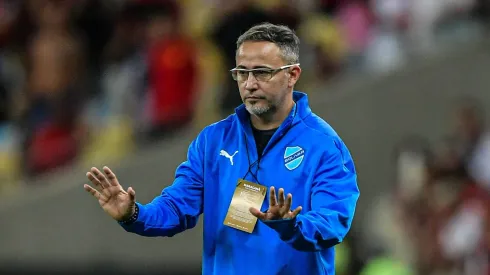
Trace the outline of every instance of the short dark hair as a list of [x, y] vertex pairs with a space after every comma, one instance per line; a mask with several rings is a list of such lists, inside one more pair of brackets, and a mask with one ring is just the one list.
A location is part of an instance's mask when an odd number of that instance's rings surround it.
[[237, 41], [237, 51], [243, 43], [247, 41], [252, 41], [259, 42], [263, 41], [267, 42], [271, 42], [277, 45], [281, 51], [283, 58], [288, 64], [292, 64], [299, 63], [299, 49], [300, 41], [298, 37], [293, 30], [288, 27], [284, 25], [277, 25], [266, 22], [252, 27], [240, 36]]

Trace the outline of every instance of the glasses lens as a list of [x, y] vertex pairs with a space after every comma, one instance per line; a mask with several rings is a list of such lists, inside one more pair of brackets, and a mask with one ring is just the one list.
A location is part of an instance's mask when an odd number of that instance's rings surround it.
[[245, 70], [233, 70], [235, 71], [231, 71], [232, 76], [235, 81], [243, 82], [247, 80], [248, 78], [249, 72]]
[[264, 82], [265, 82], [269, 81], [272, 77], [272, 72], [269, 70], [257, 70], [255, 71], [254, 72], [254, 77], [255, 77], [257, 81]]
[[250, 70], [252, 71], [246, 70], [235, 70], [231, 71], [232, 78], [236, 81], [240, 82], [244, 82], [248, 80], [251, 71], [253, 75], [256, 80], [261, 82], [265, 82], [269, 81], [272, 77], [273, 75], [273, 71], [271, 70]]
[[237, 78], [239, 82], [243, 82], [247, 81], [249, 75], [249, 71], [243, 70], [239, 70], [241, 71], [237, 71]]

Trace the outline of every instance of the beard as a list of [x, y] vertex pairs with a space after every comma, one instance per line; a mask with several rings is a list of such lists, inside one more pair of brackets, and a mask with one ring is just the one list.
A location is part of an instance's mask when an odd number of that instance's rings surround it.
[[276, 111], [278, 105], [274, 103], [267, 99], [261, 99], [260, 101], [258, 100], [254, 102], [246, 101], [245, 104], [246, 110], [251, 114], [258, 116], [266, 116], [272, 114]]
[[261, 105], [255, 104], [246, 103], [246, 108], [249, 113], [259, 116], [269, 113], [272, 108], [269, 104], [265, 105]]

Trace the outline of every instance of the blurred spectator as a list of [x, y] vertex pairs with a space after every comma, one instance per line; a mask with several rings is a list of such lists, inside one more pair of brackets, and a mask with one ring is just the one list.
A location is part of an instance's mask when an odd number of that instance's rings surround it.
[[475, 181], [478, 169], [474, 170], [475, 162], [488, 168], [488, 160], [476, 158], [486, 152], [477, 144], [481, 144], [484, 132], [482, 114], [473, 101], [459, 99], [456, 111], [456, 129], [453, 135], [438, 142], [435, 152], [429, 180], [420, 202], [416, 204], [422, 207], [420, 213], [424, 213], [425, 218], [409, 228], [417, 238], [414, 255], [418, 255], [416, 264], [419, 274], [488, 274], [488, 248], [485, 235], [488, 230], [489, 193], [479, 181]]
[[365, 62], [364, 58], [364, 54], [369, 44], [372, 35], [371, 31], [374, 23], [374, 18], [367, 4], [367, 0], [356, 0], [345, 2], [339, 6], [337, 16], [344, 40], [347, 45], [348, 56], [347, 69], [364, 69]]
[[146, 95], [147, 83], [147, 59], [145, 55], [145, 22], [146, 12], [145, 7], [138, 4], [128, 4], [123, 7], [114, 23], [114, 30], [101, 54], [101, 69], [102, 73], [101, 82], [101, 88], [102, 94], [94, 99], [92, 111], [98, 119], [99, 123], [93, 126], [94, 130], [102, 125], [108, 126], [109, 121], [106, 121], [108, 116], [120, 119], [129, 119], [134, 127], [143, 123], [142, 113], [144, 96]]
[[490, 163], [490, 135], [485, 128], [485, 124], [483, 111], [476, 100], [471, 98], [461, 98], [457, 100], [457, 105], [454, 113], [455, 117], [454, 131], [452, 135], [457, 142], [457, 147], [461, 164], [473, 180], [488, 190], [490, 190], [490, 175], [488, 167], [488, 163]]
[[438, 236], [440, 244], [441, 255], [448, 263], [448, 269], [455, 269], [462, 274], [468, 275], [472, 274], [479, 275], [477, 274], [488, 275], [488, 247], [486, 246], [485, 233], [489, 230], [486, 219], [488, 218], [489, 200], [488, 194], [477, 185], [467, 181], [467, 184], [460, 193], [454, 205], [441, 225]]
[[147, 110], [150, 122], [150, 134], [153, 138], [172, 133], [173, 131], [190, 123], [194, 114], [198, 77], [197, 50], [190, 38], [182, 32], [180, 25], [180, 16], [178, 8], [173, 4], [152, 6], [146, 28], [146, 34], [148, 53], [148, 106]]
[[319, 0], [318, 3], [318, 10], [322, 12], [329, 16], [332, 16], [336, 14], [340, 6], [346, 2], [347, 1], [337, 0]]
[[79, 143], [78, 113], [80, 112], [84, 96], [81, 84], [84, 79], [83, 51], [81, 41], [70, 25], [71, 6], [70, 2], [50, 0], [28, 2], [31, 14], [37, 24], [37, 30], [27, 51], [28, 84], [26, 97], [27, 107], [23, 122], [23, 126], [26, 133], [26, 147], [25, 162], [27, 174], [36, 174], [68, 163], [74, 160], [77, 154]]
[[314, 13], [305, 18], [299, 28], [299, 34], [303, 37], [303, 41], [309, 44], [314, 57], [313, 64], [316, 80], [317, 81], [327, 81], [338, 75], [342, 71], [344, 59], [348, 52], [339, 23], [335, 19], [320, 13]]
[[101, 73], [101, 65], [103, 52], [114, 30], [115, 18], [115, 14], [118, 9], [114, 0], [84, 0], [75, 2], [75, 6], [73, 16], [75, 16], [74, 25], [77, 29], [81, 38], [82, 38], [85, 46], [85, 60], [88, 74], [87, 79], [89, 81], [88, 85], [88, 93], [96, 94], [101, 90], [97, 88], [98, 79]]
[[380, 196], [367, 218], [363, 228], [368, 229], [363, 238], [367, 251], [367, 264], [362, 274], [437, 274], [488, 274], [488, 249], [485, 237], [488, 221], [489, 197], [482, 187], [474, 183], [461, 165], [460, 156], [455, 139], [446, 139], [439, 143], [434, 153], [426, 141], [419, 138], [410, 138], [396, 150], [397, 170], [397, 192]]
[[412, 274], [411, 270], [419, 264], [418, 244], [422, 243], [420, 229], [427, 221], [427, 203], [425, 195], [430, 181], [432, 154], [429, 143], [421, 137], [408, 137], [399, 144], [395, 151], [394, 159], [395, 165], [395, 184], [393, 189], [379, 196], [363, 221], [363, 226], [366, 230], [362, 236], [365, 247], [365, 257], [368, 264], [363, 274], [377, 274], [383, 270], [388, 274]]
[[[428, 53], [440, 51], [441, 45], [438, 41], [441, 36], [449, 36], [456, 39], [468, 39], [468, 36], [474, 34], [474, 28], [473, 24], [466, 24], [473, 21], [468, 17], [476, 6], [477, 0], [411, 0], [411, 4], [409, 32], [410, 44], [412, 49], [417, 53]], [[459, 21], [459, 27], [454, 26], [450, 28], [442, 28], [446, 25], [451, 26], [454, 21]], [[465, 30], [460, 32], [459, 29]]]
[[402, 65], [406, 62], [406, 50], [404, 40], [404, 33], [408, 25], [407, 20], [410, 13], [409, 7], [411, 0], [372, 0], [369, 5], [375, 17], [376, 23], [372, 30], [372, 37], [366, 49], [366, 67], [368, 71], [379, 72], [388, 72]]
[[20, 15], [20, 5], [14, 1], [4, 1], [0, 3], [0, 75], [1, 97], [2, 101], [0, 104], [3, 107], [0, 107], [2, 114], [2, 121], [6, 123], [7, 122], [14, 119], [17, 112], [18, 100], [20, 94], [24, 87], [25, 77], [21, 56], [22, 49], [17, 48], [16, 34], [22, 31], [22, 26], [17, 19]]

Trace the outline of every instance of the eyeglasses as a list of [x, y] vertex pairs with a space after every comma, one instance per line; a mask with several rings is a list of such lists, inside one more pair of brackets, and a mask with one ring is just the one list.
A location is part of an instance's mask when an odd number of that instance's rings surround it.
[[301, 64], [297, 63], [295, 64], [294, 64], [282, 66], [276, 69], [265, 68], [249, 69], [245, 69], [235, 68], [231, 70], [230, 71], [234, 80], [240, 82], [244, 82], [248, 80], [250, 72], [251, 73], [252, 73], [255, 79], [260, 82], [267, 82], [271, 80], [273, 76], [279, 72], [280, 71], [294, 66], [298, 66]]

